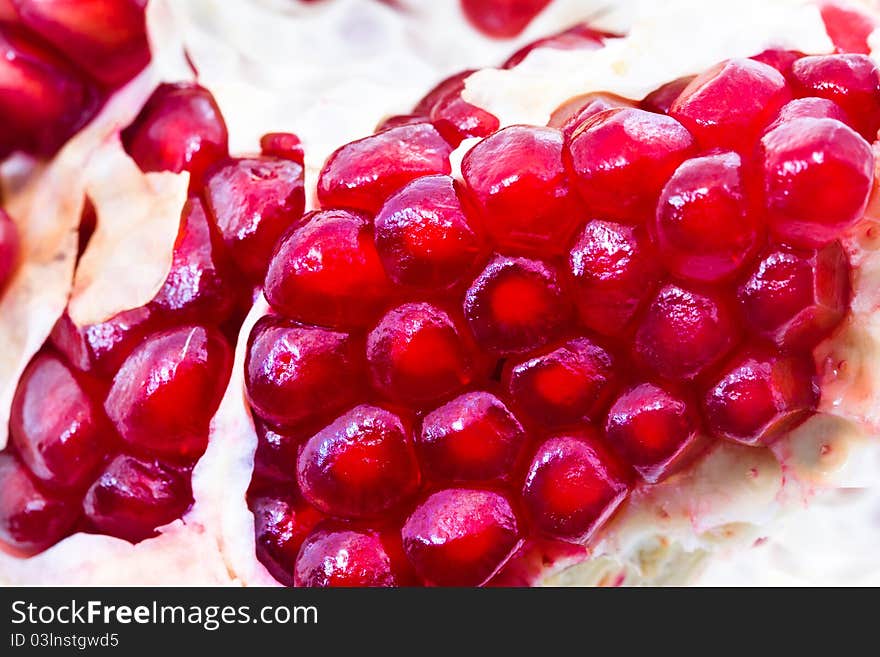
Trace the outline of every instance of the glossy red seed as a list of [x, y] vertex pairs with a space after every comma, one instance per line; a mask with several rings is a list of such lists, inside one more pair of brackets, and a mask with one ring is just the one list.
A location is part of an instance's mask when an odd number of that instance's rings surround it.
[[210, 92], [195, 83], [164, 84], [157, 88], [131, 125], [122, 131], [122, 140], [126, 150], [143, 171], [155, 171], [190, 172], [197, 186], [208, 166], [226, 156], [228, 152], [228, 136], [226, 126], [219, 108]]
[[680, 96], [682, 91], [691, 83], [695, 76], [685, 76], [664, 84], [648, 94], [640, 103], [641, 108], [648, 111], [663, 114], [668, 114], [670, 108], [676, 99]]
[[696, 443], [697, 419], [685, 399], [670, 390], [652, 383], [642, 383], [627, 389], [616, 399], [608, 413], [605, 425], [606, 439], [647, 482], [654, 483], [665, 477]]
[[507, 387], [518, 409], [531, 419], [540, 427], [558, 426], [599, 420], [613, 397], [618, 385], [615, 360], [609, 352], [586, 337], [574, 339], [553, 350], [512, 366], [506, 374]]
[[432, 494], [415, 509], [403, 525], [401, 532], [404, 551], [418, 574], [429, 583], [441, 586], [479, 586], [491, 578], [504, 564], [521, 543], [521, 530], [511, 505], [505, 497], [495, 492], [469, 489], [446, 489]]
[[470, 383], [476, 375], [477, 365], [474, 351], [460, 323], [444, 310], [429, 303], [407, 303], [388, 312], [367, 336], [367, 358], [372, 384], [378, 391], [391, 400], [418, 406], [432, 403], [457, 392]]
[[800, 95], [826, 98], [835, 102], [847, 113], [853, 123], [854, 128], [869, 142], [875, 141], [880, 123], [880, 70], [869, 56], [861, 54], [839, 54], [802, 57], [792, 65], [792, 76], [795, 81], [796, 89]]
[[417, 437], [417, 447], [425, 476], [437, 481], [454, 482], [505, 481], [510, 479], [527, 437], [521, 424], [502, 401], [488, 392], [472, 392], [462, 395], [424, 416], [420, 433]]
[[749, 59], [731, 59], [697, 76], [682, 92], [669, 109], [669, 115], [680, 121], [694, 136], [703, 148], [725, 148], [750, 153], [755, 139], [778, 111], [781, 106], [791, 98], [791, 92], [782, 74], [771, 66]]
[[150, 54], [147, 38], [145, 16], [146, 0], [21, 0], [12, 0], [22, 22], [96, 79], [107, 85], [118, 85], [132, 78], [149, 62]]
[[342, 529], [318, 528], [306, 538], [296, 559], [294, 584], [300, 587], [392, 587], [398, 585], [391, 560], [378, 534], [370, 531], [359, 531]]
[[601, 446], [591, 431], [580, 434], [562, 435], [550, 438], [539, 447], [528, 471], [522, 493], [525, 506], [533, 527], [546, 536], [567, 541], [582, 543], [588, 540], [608, 519], [628, 494], [627, 484], [620, 472], [620, 467], [610, 454]]
[[428, 176], [414, 180], [391, 197], [382, 207], [375, 219], [375, 237], [378, 254], [390, 279], [397, 284], [434, 290], [447, 288], [456, 284], [473, 269], [476, 260], [485, 248], [480, 225], [466, 215], [455, 182], [449, 176]]
[[511, 38], [522, 32], [531, 21], [549, 4], [550, 0], [461, 0], [461, 7], [466, 17], [474, 27], [491, 37], [498, 38]]
[[303, 322], [332, 326], [365, 326], [371, 324], [390, 291], [390, 285], [375, 246], [371, 223], [364, 216], [345, 210], [328, 210], [307, 215], [301, 225], [286, 235], [279, 244], [269, 264], [264, 291], [269, 302], [281, 314]]
[[825, 2], [820, 7], [820, 12], [827, 32], [838, 52], [870, 54], [871, 50], [867, 40], [877, 27], [877, 23], [874, 18], [854, 7], [840, 5], [834, 2]]
[[798, 51], [770, 48], [750, 58], [754, 60], [772, 67], [778, 71], [788, 80], [790, 80], [791, 68], [793, 63], [798, 59], [804, 56], [804, 53]]
[[9, 426], [11, 439], [24, 463], [36, 477], [52, 487], [77, 487], [85, 483], [102, 459], [110, 441], [109, 432], [100, 407], [100, 399], [94, 400], [95, 390], [87, 388], [61, 359], [48, 352], [35, 357], [22, 375], [13, 401]]
[[136, 448], [175, 458], [194, 459], [202, 454], [207, 444], [209, 424], [224, 392], [232, 362], [231, 348], [217, 329], [195, 326], [185, 326], [150, 335], [130, 354], [116, 374], [104, 404], [106, 413], [125, 442]]
[[577, 127], [590, 118], [601, 112], [611, 109], [636, 106], [631, 100], [611, 94], [599, 92], [585, 94], [571, 98], [553, 111], [547, 125], [561, 130], [564, 137], [570, 138]]
[[812, 357], [808, 355], [781, 355], [768, 350], [754, 349], [735, 355], [707, 390], [704, 400], [704, 412], [710, 430], [717, 435], [748, 445], [768, 444], [806, 418], [818, 406], [819, 386]]
[[772, 229], [781, 239], [799, 246], [815, 247], [835, 240], [862, 217], [872, 187], [874, 158], [869, 144], [847, 126], [832, 119], [800, 118], [781, 125], [761, 138], [760, 147], [768, 219]]
[[530, 253], [553, 254], [561, 252], [584, 213], [570, 187], [562, 161], [563, 136], [557, 129], [526, 126], [511, 126], [501, 130], [479, 143], [466, 154], [462, 162], [462, 174], [466, 185], [480, 210], [487, 232], [500, 248]]
[[676, 171], [665, 186], [661, 194], [652, 228], [652, 235], [663, 263], [672, 274], [694, 281], [715, 282], [731, 276], [740, 270], [753, 256], [759, 244], [762, 217], [749, 197], [745, 186], [743, 166], [740, 156], [732, 151], [686, 160]]
[[457, 146], [466, 138], [486, 137], [497, 131], [500, 126], [500, 121], [496, 116], [483, 109], [473, 105], [463, 98], [464, 84], [460, 89], [448, 93], [437, 100], [430, 113], [429, 117], [436, 128], [447, 142], [453, 146]]
[[363, 518], [380, 516], [396, 508], [418, 489], [419, 481], [419, 470], [408, 427], [394, 414], [378, 407], [361, 405], [344, 414], [306, 441], [297, 462], [297, 479], [303, 495], [309, 503], [324, 513], [345, 518]]
[[117, 537], [135, 543], [156, 535], [158, 528], [180, 518], [192, 503], [192, 496], [189, 473], [156, 460], [120, 455], [110, 462], [102, 473], [86, 493], [83, 503], [85, 516], [95, 529], [104, 534]]
[[557, 50], [595, 50], [603, 47], [605, 38], [612, 35], [591, 28], [587, 23], [581, 23], [558, 33], [538, 39], [520, 48], [503, 63], [501, 68], [509, 69], [518, 65], [534, 50], [540, 48], [547, 48]]
[[330, 155], [320, 173], [317, 185], [317, 194], [322, 207], [345, 207], [375, 214], [390, 195], [415, 178], [432, 174], [449, 174], [451, 170], [449, 159], [451, 148], [432, 125], [423, 123], [395, 128], [346, 144]]
[[606, 336], [617, 336], [629, 323], [662, 279], [663, 272], [653, 247], [644, 228], [598, 220], [594, 220], [587, 223], [577, 237], [569, 253], [567, 273], [572, 294], [582, 323], [588, 328]]
[[780, 110], [775, 120], [767, 128], [768, 132], [782, 124], [800, 118], [830, 118], [849, 125], [849, 120], [845, 112], [834, 102], [823, 98], [807, 97], [793, 100], [785, 104]]
[[219, 230], [232, 258], [241, 271], [253, 281], [261, 281], [265, 275], [267, 264], [281, 236], [302, 217], [305, 205], [303, 166], [292, 160], [265, 156], [258, 158], [238, 158], [229, 160], [211, 169], [207, 175], [204, 190], [206, 208]]
[[0, 294], [11, 276], [12, 272], [15, 267], [18, 260], [19, 252], [19, 243], [18, 232], [14, 223], [6, 212], [0, 209]]
[[738, 297], [743, 317], [748, 325], [759, 334], [772, 340], [781, 348], [810, 350], [842, 321], [850, 302], [850, 268], [847, 255], [839, 243], [835, 242], [817, 251], [795, 250], [778, 247], [771, 250], [752, 268], [747, 279], [739, 288]]
[[304, 149], [301, 140], [297, 135], [290, 133], [266, 133], [260, 139], [260, 143], [261, 153], [265, 156], [276, 157], [290, 160], [295, 162], [302, 166], [304, 165]]
[[289, 482], [296, 477], [296, 460], [298, 456], [298, 449], [302, 440], [298, 433], [290, 433], [278, 431], [267, 426], [262, 422], [256, 420], [255, 425], [258, 440], [254, 458], [254, 478], [266, 481], [278, 481]]
[[566, 144], [565, 159], [572, 176], [573, 183], [583, 200], [589, 213], [596, 217], [634, 223], [644, 222], [652, 214], [661, 189], [673, 172], [694, 150], [694, 141], [689, 132], [673, 118], [632, 108], [620, 108], [602, 112], [588, 119], [576, 129]]
[[571, 313], [570, 305], [561, 287], [556, 273], [552, 267], [541, 261], [497, 256], [474, 281], [465, 294], [464, 313], [471, 331], [479, 345], [490, 352], [503, 355], [521, 353], [540, 347], [558, 337], [567, 326]]
[[736, 322], [726, 300], [714, 294], [696, 292], [673, 284], [669, 284], [660, 289], [640, 321], [635, 338], [634, 350], [637, 360], [646, 368], [669, 380], [685, 380], [694, 378], [721, 360], [737, 342], [738, 332]]
[[312, 530], [324, 517], [319, 512], [301, 501], [289, 497], [265, 496], [251, 500], [249, 505], [254, 516], [256, 549], [257, 558], [275, 579], [287, 586], [294, 586], [294, 572], [297, 555], [304, 540]]
[[252, 329], [245, 364], [246, 393], [251, 406], [260, 417], [276, 426], [292, 426], [308, 421], [325, 419], [352, 405], [363, 386], [363, 346], [349, 334], [319, 327], [303, 326], [275, 316], [261, 318]]
[[472, 69], [468, 69], [454, 74], [444, 79], [428, 92], [414, 107], [412, 111], [412, 115], [424, 116], [428, 116], [437, 103], [451, 92], [455, 92], [460, 91], [463, 87], [465, 80], [476, 71]]

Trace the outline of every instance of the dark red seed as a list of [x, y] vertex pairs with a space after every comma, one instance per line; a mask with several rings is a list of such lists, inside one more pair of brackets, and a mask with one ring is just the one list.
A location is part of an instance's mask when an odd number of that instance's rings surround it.
[[255, 425], [258, 440], [254, 458], [254, 477], [267, 481], [280, 481], [289, 482], [296, 477], [296, 460], [298, 456], [298, 449], [302, 441], [299, 435], [275, 430], [267, 426], [262, 422], [256, 420]]
[[685, 76], [664, 84], [648, 94], [640, 103], [641, 108], [648, 111], [663, 114], [668, 114], [670, 108], [676, 99], [680, 96], [682, 91], [691, 83], [695, 76]]
[[386, 551], [379, 535], [375, 532], [340, 529], [319, 528], [306, 538], [296, 559], [294, 584], [300, 587], [392, 587], [398, 585], [390, 557]]
[[287, 497], [265, 496], [250, 500], [250, 507], [254, 517], [256, 549], [257, 558], [275, 579], [287, 586], [293, 586], [296, 559], [303, 541], [324, 516], [302, 501]]
[[462, 93], [464, 86], [459, 89], [448, 93], [437, 100], [430, 113], [430, 118], [433, 124], [447, 142], [453, 146], [458, 146], [465, 138], [487, 137], [499, 129], [500, 123], [498, 118], [484, 109], [475, 106], [464, 100]]

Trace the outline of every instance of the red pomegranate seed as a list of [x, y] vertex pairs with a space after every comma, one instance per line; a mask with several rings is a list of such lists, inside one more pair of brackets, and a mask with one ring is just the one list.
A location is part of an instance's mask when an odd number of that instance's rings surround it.
[[439, 101], [451, 92], [458, 92], [463, 88], [465, 80], [476, 71], [473, 69], [469, 69], [454, 74], [442, 80], [415, 105], [412, 111], [413, 115], [423, 116], [428, 116]]
[[750, 445], [768, 444], [806, 418], [818, 406], [819, 390], [814, 363], [809, 355], [780, 355], [764, 349], [752, 349], [736, 355], [706, 392], [704, 400], [704, 411], [709, 428], [716, 434], [737, 442]]
[[29, 476], [25, 468], [16, 457], [9, 453], [0, 453], [0, 491], [4, 491], [0, 498], [0, 541], [15, 549], [30, 552], [41, 551], [56, 543], [68, 533], [79, 515], [78, 504], [67, 499], [50, 495], [38, 489]]
[[772, 67], [778, 71], [788, 80], [790, 80], [791, 67], [796, 60], [804, 56], [804, 53], [798, 51], [779, 49], [768, 49], [750, 58], [754, 60]]
[[527, 437], [522, 425], [500, 399], [487, 392], [470, 392], [460, 396], [426, 415], [423, 420], [420, 433], [417, 437], [417, 446], [425, 476], [436, 481], [455, 482], [506, 481], [511, 477]]
[[192, 496], [189, 473], [152, 459], [142, 459], [126, 455], [120, 455], [110, 462], [102, 473], [86, 493], [83, 503], [85, 516], [97, 531], [135, 543], [156, 535], [156, 529], [173, 521], [182, 516], [192, 503]]
[[37, 356], [30, 364], [21, 377], [13, 402], [9, 427], [11, 439], [22, 460], [36, 477], [52, 487], [78, 487], [85, 483], [103, 457], [109, 442], [109, 428], [103, 418], [99, 400], [93, 399], [94, 389], [89, 389], [59, 357], [45, 353]]
[[181, 223], [174, 247], [172, 265], [165, 282], [151, 302], [151, 306], [161, 314], [166, 314], [178, 322], [192, 322], [199, 321], [220, 324], [227, 320], [235, 307], [238, 293], [237, 281], [223, 243], [209, 222], [201, 202], [197, 197], [189, 198], [183, 209]]
[[761, 139], [760, 146], [768, 217], [771, 227], [780, 238], [798, 246], [816, 247], [834, 240], [862, 217], [872, 187], [874, 158], [869, 144], [856, 133], [840, 122], [832, 119], [800, 118], [781, 125], [768, 133]]
[[804, 251], [778, 247], [773, 249], [752, 268], [749, 276], [739, 289], [739, 300], [746, 323], [759, 334], [772, 340], [783, 349], [811, 349], [841, 322], [849, 305], [850, 295], [850, 269], [847, 256], [840, 244], [836, 242], [818, 250]]
[[384, 409], [361, 404], [344, 414], [306, 441], [297, 461], [297, 479], [303, 496], [317, 509], [330, 515], [346, 518], [363, 518], [380, 516], [396, 508], [418, 489], [420, 476], [409, 429], [398, 416]]
[[570, 189], [562, 160], [563, 138], [557, 129], [525, 126], [511, 126], [501, 130], [479, 143], [466, 154], [462, 163], [463, 178], [482, 215], [487, 231], [499, 247], [540, 254], [554, 254], [560, 252], [582, 218], [583, 211]]
[[738, 333], [734, 318], [725, 300], [713, 294], [696, 292], [669, 283], [660, 290], [642, 318], [636, 333], [634, 349], [636, 357], [642, 365], [669, 380], [684, 380], [694, 378], [721, 360], [737, 341]]
[[475, 106], [465, 101], [462, 95], [464, 83], [460, 88], [445, 95], [436, 102], [431, 111], [429, 117], [436, 128], [451, 145], [458, 146], [465, 138], [486, 137], [497, 131], [500, 126], [500, 122], [498, 118], [484, 109]]
[[396, 284], [429, 289], [444, 289], [455, 285], [471, 272], [477, 259], [484, 250], [484, 241], [479, 225], [470, 219], [465, 212], [455, 183], [449, 176], [438, 176], [421, 177], [410, 183], [390, 198], [382, 207], [375, 219], [375, 237], [378, 254], [390, 279]]
[[661, 189], [673, 172], [692, 152], [695, 143], [689, 132], [673, 118], [633, 108], [619, 108], [605, 111], [590, 118], [577, 128], [566, 145], [565, 158], [576, 188], [592, 216], [632, 223], [642, 222], [652, 214]]
[[218, 228], [235, 263], [252, 281], [261, 281], [265, 275], [267, 264], [281, 236], [302, 217], [305, 205], [303, 166], [292, 160], [265, 156], [258, 158], [234, 158], [214, 167], [207, 173], [204, 191], [207, 210]]
[[741, 269], [755, 253], [760, 235], [760, 215], [747, 196], [741, 157], [733, 152], [723, 152], [686, 160], [672, 176], [661, 193], [655, 220], [652, 224], [652, 235], [662, 260], [670, 272], [682, 278], [696, 281], [713, 282], [730, 277]]
[[249, 402], [260, 417], [276, 426], [293, 426], [308, 420], [324, 419], [350, 406], [362, 388], [363, 359], [362, 346], [349, 334], [318, 327], [301, 326], [289, 320], [268, 316], [258, 321], [251, 332], [245, 365], [246, 387]]
[[538, 48], [548, 48], [558, 50], [594, 50], [602, 47], [605, 39], [611, 35], [594, 29], [585, 23], [581, 23], [558, 33], [534, 41], [521, 48], [517, 51], [504, 62], [501, 68], [506, 69], [513, 68], [523, 61], [532, 51]]
[[467, 489], [446, 489], [432, 494], [414, 510], [401, 529], [404, 551], [418, 574], [432, 584], [442, 586], [479, 586], [491, 578], [504, 564], [521, 544], [521, 530], [511, 505], [505, 497], [495, 492]]
[[520, 363], [512, 365], [506, 375], [507, 387], [518, 408], [541, 427], [550, 427], [599, 420], [613, 397], [618, 383], [614, 357], [607, 351], [586, 337], [574, 339], [553, 350]]
[[[299, 434], [291, 434], [274, 430], [258, 420], [255, 423], [258, 440], [254, 458], [254, 478], [266, 481], [281, 481], [288, 482], [295, 478], [296, 472], [296, 461], [301, 440]], [[295, 550], [292, 556], [295, 557]]]
[[75, 132], [89, 120], [98, 107], [98, 94], [89, 82], [78, 72], [55, 54], [33, 40], [19, 27], [3, 22], [0, 26], [0, 115], [4, 116], [0, 130], [0, 156], [19, 149], [41, 155], [51, 155]]
[[121, 436], [131, 446], [175, 458], [194, 459], [202, 454], [207, 444], [209, 425], [224, 392], [232, 362], [231, 348], [217, 329], [198, 326], [186, 326], [150, 335], [128, 357], [117, 372], [104, 404], [107, 414]]
[[791, 92], [782, 74], [771, 66], [751, 59], [731, 59], [697, 76], [682, 92], [669, 109], [669, 115], [680, 121], [694, 136], [703, 148], [722, 148], [750, 152], [754, 141], [763, 129], [776, 114], [781, 106], [791, 98]]
[[674, 102], [681, 94], [684, 89], [694, 80], [695, 76], [685, 76], [664, 84], [648, 94], [640, 103], [641, 108], [647, 111], [663, 114], [668, 114], [671, 106]]
[[496, 256], [476, 279], [464, 295], [464, 313], [469, 326], [479, 345], [492, 353], [504, 355], [527, 352], [550, 342], [563, 332], [571, 316], [570, 304], [564, 294], [555, 271], [543, 261]]
[[572, 246], [568, 259], [568, 277], [581, 322], [588, 328], [606, 336], [617, 336], [629, 323], [639, 309], [650, 296], [664, 274], [645, 229], [601, 220], [594, 220], [586, 224]]
[[552, 114], [547, 125], [561, 130], [564, 137], [569, 138], [580, 125], [588, 119], [606, 110], [618, 108], [635, 107], [634, 101], [615, 95], [601, 92], [584, 94], [570, 99], [558, 107]]
[[302, 166], [304, 165], [304, 151], [302, 143], [300, 139], [297, 135], [290, 133], [267, 133], [262, 136], [260, 140], [261, 153], [265, 156], [281, 158], [290, 160]]
[[390, 558], [378, 534], [374, 532], [340, 529], [318, 528], [305, 539], [295, 563], [294, 585], [301, 587], [392, 587], [398, 585]]
[[643, 383], [627, 389], [619, 396], [610, 409], [606, 420], [605, 429], [608, 442], [621, 453], [646, 482], [654, 483], [665, 477], [679, 463], [695, 444], [697, 421], [687, 401], [681, 396], [663, 387], [650, 383]]
[[322, 514], [300, 500], [295, 500], [286, 497], [266, 496], [251, 500], [250, 507], [254, 516], [257, 558], [276, 580], [287, 586], [294, 586], [294, 572], [297, 555], [304, 540], [312, 530], [323, 518]]
[[389, 311], [367, 336], [367, 357], [372, 383], [377, 390], [391, 400], [413, 405], [429, 404], [459, 391], [475, 378], [477, 367], [475, 351], [459, 321], [437, 306], [423, 302], [405, 304]]
[[627, 495], [628, 487], [618, 464], [589, 431], [581, 434], [563, 435], [550, 438], [539, 447], [531, 463], [522, 492], [524, 503], [533, 527], [548, 537], [579, 543], [587, 541], [610, 517]]
[[792, 74], [797, 90], [801, 95], [822, 97], [834, 101], [845, 111], [852, 121], [855, 129], [870, 142], [876, 141], [880, 125], [880, 71], [871, 58], [862, 54], [837, 54], [804, 57], [796, 61], [792, 66]]
[[346, 144], [330, 155], [320, 173], [317, 185], [317, 194], [322, 207], [340, 206], [375, 213], [391, 194], [413, 179], [430, 174], [449, 174], [451, 170], [449, 159], [451, 148], [432, 125], [423, 123], [395, 128]]
[[782, 107], [773, 123], [767, 128], [768, 132], [785, 123], [801, 118], [827, 118], [834, 119], [849, 125], [849, 119], [844, 111], [834, 102], [823, 98], [809, 97], [792, 100]]
[[0, 209], [0, 294], [17, 263], [19, 252], [19, 243], [18, 232], [14, 223], [6, 212]]
[[197, 188], [207, 166], [228, 155], [228, 136], [226, 126], [219, 108], [210, 92], [202, 87], [193, 83], [164, 84], [157, 88], [134, 121], [122, 133], [122, 139], [125, 149], [143, 171], [155, 171], [190, 172], [194, 181], [193, 188]]
[[550, 0], [461, 0], [461, 6], [464, 13], [467, 18], [475, 28], [494, 38], [511, 38], [522, 32], [533, 19], [549, 4]]
[[390, 286], [374, 243], [371, 223], [364, 216], [345, 210], [328, 210], [307, 215], [299, 226], [285, 236], [279, 244], [269, 264], [264, 292], [271, 305], [280, 313], [303, 322], [332, 326], [366, 326], [372, 322], [389, 294]]
[[145, 14], [146, 0], [35, 0], [12, 0], [23, 23], [50, 43], [94, 78], [108, 85], [118, 85], [130, 79], [147, 65], [151, 56], [147, 40]]
[[873, 18], [857, 9], [845, 6], [841, 6], [833, 2], [825, 2], [820, 7], [821, 15], [827, 32], [838, 52], [844, 52], [870, 54], [871, 49], [868, 43], [868, 38], [877, 27], [877, 23]]

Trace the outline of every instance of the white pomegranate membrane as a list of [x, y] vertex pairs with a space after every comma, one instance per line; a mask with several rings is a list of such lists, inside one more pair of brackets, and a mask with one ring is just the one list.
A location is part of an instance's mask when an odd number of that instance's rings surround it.
[[[603, 94], [576, 98], [553, 113], [548, 126], [508, 126], [465, 100], [464, 75], [442, 84], [404, 117], [389, 118], [373, 136], [346, 145], [329, 157], [316, 184], [321, 210], [304, 215], [302, 148], [293, 134], [266, 135], [259, 157], [228, 158], [223, 118], [207, 90], [191, 84], [159, 87], [121, 140], [143, 171], [188, 171], [191, 176], [170, 272], [149, 304], [83, 327], [65, 315], [20, 380], [10, 420], [11, 444], [0, 468], [4, 484], [2, 539], [21, 553], [39, 552], [76, 529], [139, 542], [184, 513], [191, 502], [188, 471], [201, 455], [232, 364], [231, 352], [253, 284], [261, 284], [272, 311], [251, 327], [242, 371], [259, 438], [248, 499], [255, 521], [257, 558], [279, 582], [298, 586], [531, 584], [547, 566], [584, 560], [606, 542], [611, 519], [666, 486], [717, 465], [726, 444], [769, 446], [815, 415], [822, 390], [812, 351], [851, 320], [853, 237], [859, 233], [872, 188], [880, 91], [875, 64], [859, 53], [809, 57], [777, 49], [718, 65], [691, 81], [675, 81], [638, 102]], [[466, 153], [455, 181], [449, 155], [464, 139], [484, 138]], [[603, 35], [578, 27], [580, 47], [600, 48]]]

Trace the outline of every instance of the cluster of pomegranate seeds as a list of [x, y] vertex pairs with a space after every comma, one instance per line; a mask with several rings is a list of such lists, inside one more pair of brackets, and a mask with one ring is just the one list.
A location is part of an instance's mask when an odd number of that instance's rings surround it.
[[[880, 92], [864, 82], [870, 61], [855, 55], [810, 56], [769, 50], [756, 58], [727, 61], [696, 77], [672, 81], [639, 102], [598, 93], [575, 97], [556, 110], [547, 127], [519, 125], [466, 134], [438, 123], [436, 108], [451, 95], [460, 97], [467, 71], [442, 82], [406, 116], [390, 118], [376, 134], [342, 147], [328, 158], [317, 182], [321, 207], [285, 235], [270, 260], [264, 289], [272, 310], [251, 331], [245, 384], [259, 435], [249, 501], [256, 517], [257, 556], [281, 583], [306, 586], [473, 585], [508, 581], [519, 559], [525, 568], [545, 549], [567, 554], [591, 543], [636, 486], [651, 486], [685, 467], [715, 440], [765, 446], [815, 412], [820, 392], [811, 350], [845, 319], [850, 299], [850, 264], [840, 239], [862, 217], [872, 185], [874, 158], [865, 136]], [[460, 181], [449, 176], [448, 152], [465, 136], [485, 136], [463, 156]]]

